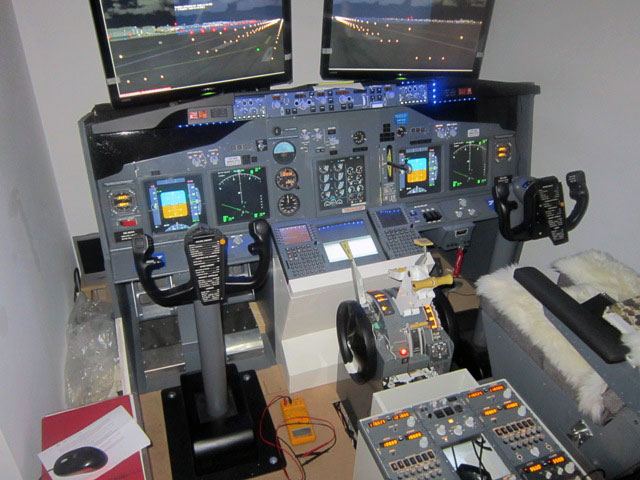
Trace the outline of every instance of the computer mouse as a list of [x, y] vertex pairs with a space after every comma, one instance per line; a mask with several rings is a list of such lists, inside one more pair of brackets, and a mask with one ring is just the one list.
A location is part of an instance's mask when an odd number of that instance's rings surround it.
[[456, 471], [461, 480], [491, 480], [490, 474], [485, 470], [477, 466], [466, 464], [459, 464]]
[[55, 463], [53, 469], [53, 473], [58, 476], [69, 476], [93, 472], [100, 469], [106, 465], [108, 460], [108, 456], [105, 452], [98, 448], [90, 446], [85, 446], [67, 452], [58, 458]]

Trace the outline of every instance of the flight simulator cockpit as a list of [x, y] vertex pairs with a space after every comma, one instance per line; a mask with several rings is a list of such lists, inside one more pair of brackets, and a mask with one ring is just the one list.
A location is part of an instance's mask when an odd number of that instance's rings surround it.
[[[240, 455], [231, 463], [227, 453], [262, 442], [253, 422], [264, 420], [265, 401], [242, 401], [237, 385], [260, 369], [278, 364], [290, 393], [335, 383], [376, 474], [358, 478], [563, 478], [585, 478], [585, 470], [506, 380], [493, 381], [486, 337], [476, 306], [460, 307], [449, 294], [517, 261], [524, 241], [546, 237], [564, 243], [587, 209], [588, 194], [584, 172], [572, 172], [567, 183], [577, 207], [567, 218], [562, 187], [556, 178], [531, 179], [534, 98], [541, 90], [534, 83], [505, 83], [478, 79], [494, 1], [325, 0], [320, 71], [324, 79], [346, 81], [286, 88], [276, 86], [292, 80], [291, 9], [290, 1], [152, 1], [123, 7], [123, 1], [91, 0], [112, 105], [98, 105], [80, 121], [80, 131], [116, 314], [123, 319], [133, 385], [138, 393], [163, 390], [164, 408], [183, 425], [169, 436], [174, 478], [248, 478], [283, 467], [283, 452], [257, 449], [252, 461]], [[467, 367], [480, 382], [439, 397], [418, 396], [390, 415], [372, 408], [372, 394], [410, 386]], [[478, 450], [467, 473], [453, 457]], [[369, 393], [364, 402], [351, 395], [355, 388]], [[184, 395], [186, 415], [174, 403]], [[255, 383], [249, 397], [263, 394]], [[209, 320], [219, 327], [207, 331]]]

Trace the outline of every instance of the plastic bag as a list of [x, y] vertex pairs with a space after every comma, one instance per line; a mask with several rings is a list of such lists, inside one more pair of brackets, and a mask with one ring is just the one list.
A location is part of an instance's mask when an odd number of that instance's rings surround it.
[[106, 302], [95, 302], [88, 300], [84, 294], [80, 293], [77, 297], [69, 318], [67, 328], [67, 354], [65, 368], [65, 396], [68, 409], [109, 399], [116, 382], [117, 366], [117, 345], [111, 304]]

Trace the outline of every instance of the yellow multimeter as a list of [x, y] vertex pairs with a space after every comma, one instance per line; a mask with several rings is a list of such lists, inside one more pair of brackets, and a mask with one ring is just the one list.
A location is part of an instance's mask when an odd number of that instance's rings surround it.
[[280, 404], [282, 412], [287, 428], [291, 444], [295, 446], [308, 443], [315, 441], [316, 437], [315, 432], [308, 413], [304, 399], [298, 398], [291, 401], [288, 399], [281, 400]]

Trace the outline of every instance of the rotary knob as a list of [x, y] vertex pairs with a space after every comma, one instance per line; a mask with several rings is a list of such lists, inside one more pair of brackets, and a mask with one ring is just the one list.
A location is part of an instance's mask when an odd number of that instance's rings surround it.
[[527, 411], [526, 407], [522, 406], [520, 406], [517, 411], [518, 415], [522, 417], [526, 415]]
[[512, 390], [510, 388], [506, 388], [503, 393], [503, 397], [506, 399], [510, 399], [512, 396]]
[[465, 421], [465, 425], [470, 428], [473, 428], [475, 425], [475, 419], [472, 417], [468, 417]]
[[413, 428], [415, 426], [416, 422], [416, 420], [414, 416], [409, 416], [407, 419], [406, 423], [409, 428]]
[[420, 438], [419, 444], [420, 448], [424, 449], [428, 447], [429, 443], [429, 441], [427, 437], [424, 436]]
[[461, 436], [463, 432], [463, 428], [459, 425], [456, 425], [453, 430], [453, 433], [457, 436]]
[[531, 456], [532, 454], [534, 457], [538, 457], [540, 454], [540, 450], [535, 446], [530, 449]]
[[565, 472], [569, 474], [570, 475], [574, 473], [576, 469], [575, 468], [575, 464], [572, 462], [568, 462], [565, 466]]
[[437, 427], [436, 432], [439, 436], [445, 436], [446, 432], [446, 427], [443, 425], [441, 425]]
[[359, 131], [354, 132], [352, 136], [352, 139], [355, 144], [359, 145], [363, 144], [366, 140], [366, 136], [365, 132], [359, 130]]

